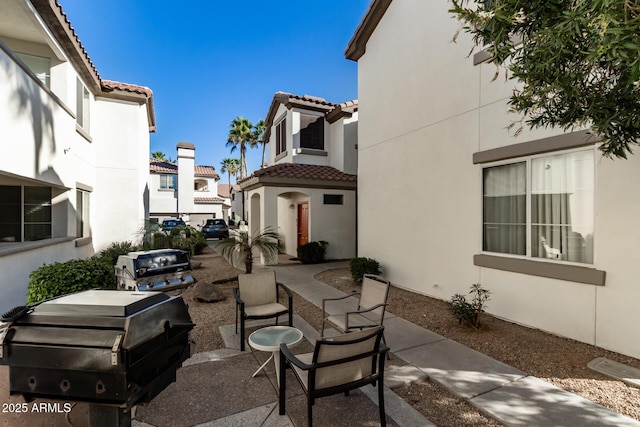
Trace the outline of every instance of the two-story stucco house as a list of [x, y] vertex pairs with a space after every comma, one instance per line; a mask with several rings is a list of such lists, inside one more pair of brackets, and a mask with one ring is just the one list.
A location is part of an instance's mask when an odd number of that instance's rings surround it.
[[[268, 166], [256, 171], [250, 176], [238, 182], [244, 194], [244, 217], [248, 222], [250, 234], [269, 228], [279, 233], [286, 253], [295, 257], [298, 246], [313, 241], [328, 241], [327, 259], [346, 259], [356, 255], [356, 209], [358, 118], [358, 101], [335, 104], [320, 98], [306, 95], [300, 96], [282, 92], [276, 92], [267, 113], [263, 138], [268, 147]], [[270, 264], [275, 260], [262, 260]]]
[[90, 256], [114, 242], [137, 240], [140, 227], [147, 215], [149, 133], [155, 131], [155, 119], [151, 89], [144, 87], [101, 79], [59, 3], [47, 0], [7, 0], [2, 2], [0, 17], [0, 164], [0, 270], [2, 274], [0, 285], [0, 313], [25, 302], [29, 274], [43, 264]]
[[218, 195], [218, 183], [220, 177], [213, 166], [203, 166], [195, 165], [195, 147], [193, 143], [181, 142], [177, 144], [177, 163], [172, 163], [151, 158], [149, 162], [150, 176], [149, 184], [150, 192], [150, 220], [158, 222], [171, 218], [181, 218], [189, 225], [196, 227], [203, 225], [209, 218], [223, 218], [223, 209], [228, 209], [224, 199]]
[[[417, 0], [373, 0], [346, 50], [346, 57], [358, 62], [359, 87], [358, 254], [380, 260], [385, 274], [394, 284], [447, 301], [456, 293], [466, 293], [474, 282], [493, 292], [487, 310], [495, 316], [640, 358], [640, 325], [635, 316], [640, 295], [640, 261], [635, 230], [640, 227], [640, 156], [630, 156], [628, 160], [612, 160], [601, 156], [597, 140], [585, 129], [567, 133], [557, 129], [527, 130], [516, 137], [505, 128], [521, 116], [508, 113], [508, 101], [516, 82], [502, 78], [492, 81], [496, 71], [485, 51], [469, 57], [472, 39], [463, 33], [455, 44], [451, 41], [460, 24], [448, 14], [448, 3]], [[390, 233], [388, 210], [380, 209], [380, 194], [395, 194], [395, 210], [404, 214], [401, 222]]]

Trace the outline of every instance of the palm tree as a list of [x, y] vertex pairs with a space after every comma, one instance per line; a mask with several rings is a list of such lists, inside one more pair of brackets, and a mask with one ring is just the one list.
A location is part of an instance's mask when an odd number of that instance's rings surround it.
[[244, 178], [244, 172], [247, 172], [246, 159], [246, 148], [254, 138], [253, 124], [247, 119], [238, 115], [231, 123], [228, 138], [226, 145], [227, 147], [231, 146], [231, 154], [238, 148], [240, 151], [240, 178]]
[[155, 159], [171, 163], [175, 162], [173, 160], [165, 156], [165, 154], [161, 151], [157, 151], [151, 153], [152, 158]]
[[262, 253], [266, 258], [273, 258], [277, 256], [279, 247], [279, 233], [273, 232], [269, 227], [252, 236], [246, 231], [230, 230], [230, 237], [220, 242], [218, 246], [221, 250], [221, 254], [230, 264], [235, 265], [239, 262], [243, 262], [245, 266], [245, 272], [248, 274], [252, 273], [253, 259], [253, 251], [255, 250]]
[[220, 169], [222, 173], [228, 173], [229, 192], [231, 188], [230, 183], [230, 179], [231, 175], [236, 176], [238, 172], [240, 163], [239, 159], [229, 158], [224, 158], [221, 162], [221, 169]]
[[254, 132], [254, 136], [256, 143], [262, 145], [262, 152], [261, 167], [264, 167], [265, 153], [266, 145], [262, 138], [265, 128], [265, 122], [261, 119], [253, 126]]

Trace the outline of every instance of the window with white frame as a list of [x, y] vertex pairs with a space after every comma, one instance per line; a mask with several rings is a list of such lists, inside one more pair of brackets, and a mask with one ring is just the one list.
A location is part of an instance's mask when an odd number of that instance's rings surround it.
[[91, 235], [90, 228], [90, 192], [85, 190], [77, 189], [76, 192], [76, 237], [88, 237]]
[[582, 263], [593, 263], [593, 250], [595, 214], [595, 152], [591, 149], [528, 158], [520, 161], [483, 168], [483, 251]]
[[287, 140], [286, 127], [286, 117], [280, 121], [276, 126], [276, 156], [286, 151]]
[[177, 176], [175, 175], [163, 174], [164, 175], [160, 175], [160, 189], [167, 190], [175, 190], [176, 188], [176, 180]]
[[33, 55], [19, 52], [15, 52], [16, 56], [24, 63], [47, 88], [50, 88], [50, 78], [51, 62], [50, 58]]
[[88, 89], [84, 85], [78, 77], [77, 80], [76, 107], [76, 120], [78, 125], [82, 127], [85, 131], [89, 132], [90, 118], [90, 111], [89, 107], [90, 103], [90, 97]]

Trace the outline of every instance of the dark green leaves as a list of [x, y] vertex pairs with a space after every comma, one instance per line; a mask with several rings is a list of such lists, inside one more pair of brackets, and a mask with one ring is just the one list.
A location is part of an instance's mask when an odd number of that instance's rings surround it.
[[604, 141], [600, 148], [605, 155], [626, 158], [640, 138], [640, 5], [636, 2], [617, 0], [589, 1], [585, 0], [528, 2], [517, 0], [486, 2], [482, 0], [452, 0], [453, 8], [449, 11], [463, 22], [463, 29], [472, 34], [476, 44], [492, 43], [488, 49], [494, 63], [507, 68], [511, 77], [522, 81], [521, 88], [514, 91], [509, 103], [512, 110], [525, 114], [530, 127], [557, 127], [567, 130], [577, 127], [587, 126]]

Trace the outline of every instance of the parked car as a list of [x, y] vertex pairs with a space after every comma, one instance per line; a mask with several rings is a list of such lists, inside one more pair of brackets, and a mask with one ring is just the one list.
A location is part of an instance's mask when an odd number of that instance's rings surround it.
[[229, 238], [229, 229], [227, 224], [224, 219], [208, 219], [205, 224], [202, 228], [202, 232], [204, 233], [206, 238]]
[[161, 228], [165, 231], [170, 231], [174, 229], [179, 226], [186, 227], [186, 223], [181, 219], [165, 219], [167, 220], [163, 220]]

